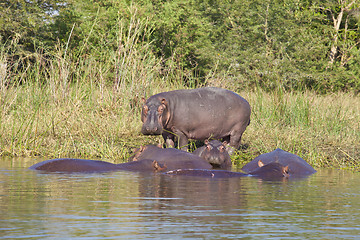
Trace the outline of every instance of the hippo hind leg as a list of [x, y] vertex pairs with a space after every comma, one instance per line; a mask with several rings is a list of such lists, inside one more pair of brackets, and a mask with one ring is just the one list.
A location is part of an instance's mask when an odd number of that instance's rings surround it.
[[230, 156], [231, 155], [237, 150], [240, 148], [241, 142], [242, 133], [236, 133], [228, 137], [228, 139], [224, 138], [224, 140], [228, 142], [228, 146], [227, 144], [226, 148], [228, 152]]

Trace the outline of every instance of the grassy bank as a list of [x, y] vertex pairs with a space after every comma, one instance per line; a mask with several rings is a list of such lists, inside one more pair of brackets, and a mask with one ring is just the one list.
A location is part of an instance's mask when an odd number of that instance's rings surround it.
[[[132, 85], [127, 84], [122, 91], [115, 91], [113, 86], [108, 86], [100, 81], [94, 81], [74, 83], [65, 87], [58, 82], [44, 84], [36, 83], [29, 83], [4, 87], [1, 92], [0, 133], [0, 156], [32, 156], [41, 155], [49, 158], [64, 157], [75, 157], [103, 159], [108, 161], [121, 162], [130, 154], [132, 148], [145, 144], [162, 142], [161, 137], [142, 136], [140, 132], [141, 122], [140, 118], [141, 98], [144, 92], [148, 96], [158, 92], [185, 87], [175, 83], [170, 83], [160, 79], [150, 84], [145, 82]], [[311, 92], [299, 93], [289, 93], [279, 90], [269, 93], [259, 90], [239, 93], [250, 102], [252, 109], [251, 123], [245, 132], [243, 138], [243, 148], [233, 158], [234, 162], [239, 165], [251, 160], [259, 154], [271, 151], [278, 147], [299, 155], [316, 167], [359, 168], [360, 152], [360, 97], [345, 93], [340, 93], [323, 96]]]
[[[0, 156], [43, 156], [48, 158], [69, 157], [95, 158], [115, 162], [121, 162], [130, 154], [131, 149], [145, 144], [163, 142], [160, 136], [150, 137], [140, 135], [141, 119], [140, 121], [141, 99], [163, 91], [196, 86], [197, 80], [193, 73], [185, 71], [175, 58], [162, 59], [154, 55], [149, 43], [141, 40], [151, 32], [146, 22], [137, 21], [135, 17], [128, 30], [123, 29], [123, 25], [119, 23], [119, 31], [116, 37], [118, 48], [91, 48], [88, 53], [84, 49], [91, 46], [85, 44], [79, 53], [68, 49], [69, 38], [67, 44], [54, 46], [51, 50], [43, 49], [24, 58], [12, 59], [10, 53], [18, 47], [16, 41], [0, 47]], [[260, 89], [239, 92], [238, 90], [247, 79], [232, 79], [225, 75], [219, 78], [216, 67], [204, 80], [210, 86], [220, 86], [237, 92], [248, 100], [252, 108], [251, 122], [243, 137], [243, 148], [233, 156], [234, 163], [239, 166], [260, 154], [271, 151], [278, 147], [299, 155], [316, 167], [333, 167], [358, 169], [360, 153], [360, 97], [347, 93], [339, 93], [324, 95], [317, 95], [312, 92], [287, 92], [281, 87], [267, 92]], [[278, 82], [274, 85], [282, 86], [281, 79], [278, 75]]]

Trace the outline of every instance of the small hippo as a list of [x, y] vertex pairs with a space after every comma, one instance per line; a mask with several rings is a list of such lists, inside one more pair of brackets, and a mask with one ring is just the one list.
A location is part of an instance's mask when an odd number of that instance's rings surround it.
[[223, 143], [217, 140], [214, 140], [210, 141], [206, 140], [204, 141], [205, 145], [203, 146], [198, 148], [194, 151], [192, 153], [196, 155], [201, 157], [211, 164], [214, 168], [225, 169], [230, 169], [232, 164], [230, 156], [226, 150], [226, 146], [227, 142], [225, 140]]
[[284, 166], [279, 163], [272, 162], [266, 165], [259, 161], [257, 169], [249, 173], [235, 172], [224, 170], [216, 170], [194, 169], [181, 169], [169, 171], [163, 173], [167, 175], [188, 176], [192, 176], [212, 178], [228, 178], [243, 177], [248, 176], [260, 178], [266, 180], [279, 180], [290, 177], [289, 172], [289, 166]]
[[140, 161], [124, 163], [119, 164], [115, 164], [103, 161], [91, 160], [80, 159], [64, 158], [58, 159], [53, 159], [40, 162], [33, 165], [28, 169], [36, 170], [40, 170], [48, 172], [78, 173], [83, 172], [83, 173], [102, 172], [118, 171], [119, 170], [151, 172], [158, 172], [165, 171], [165, 167], [154, 160], [146, 159]]
[[212, 169], [212, 165], [199, 156], [193, 154], [179, 149], [173, 148], [162, 148], [158, 146], [152, 145], [147, 145], [141, 147], [135, 151], [134, 155], [128, 160], [133, 161], [137, 161], [145, 159], [151, 159], [156, 160], [157, 163], [166, 167], [167, 171], [179, 169]]
[[299, 177], [306, 176], [310, 175], [316, 172], [316, 170], [308, 164], [305, 160], [298, 156], [278, 148], [278, 149], [268, 153], [262, 154], [257, 157], [253, 160], [242, 167], [242, 170], [247, 173], [252, 172], [259, 168], [258, 164], [260, 160], [264, 165], [274, 162], [280, 163], [281, 165], [290, 167], [289, 174]]
[[228, 142], [231, 147], [227, 149], [231, 155], [234, 150], [240, 147], [241, 138], [243, 133], [250, 122], [251, 109], [249, 103], [243, 98], [232, 91], [220, 88], [210, 87], [203, 88], [178, 90], [160, 93], [152, 96], [145, 101], [143, 106], [141, 117], [143, 124], [141, 131], [144, 135], [162, 135], [168, 147], [174, 147], [176, 142], [182, 150], [186, 150], [188, 145], [188, 139], [203, 140], [211, 138], [216, 139], [222, 139]]

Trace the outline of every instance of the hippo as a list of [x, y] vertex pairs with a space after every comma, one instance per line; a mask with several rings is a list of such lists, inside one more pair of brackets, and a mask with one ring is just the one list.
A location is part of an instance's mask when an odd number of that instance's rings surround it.
[[60, 158], [58, 159], [53, 159], [40, 162], [33, 165], [28, 169], [36, 170], [40, 170], [48, 172], [54, 172], [77, 173], [82, 172], [86, 173], [99, 172], [106, 172], [122, 170], [133, 171], [139, 171], [158, 172], [165, 171], [166, 167], [165, 167], [154, 160], [146, 159], [140, 161], [123, 163], [119, 164], [115, 164], [103, 161], [91, 160], [80, 159], [66, 158]]
[[215, 139], [222, 139], [228, 142], [231, 147], [227, 149], [231, 155], [234, 150], [240, 147], [241, 138], [243, 133], [250, 122], [251, 109], [249, 103], [243, 98], [232, 91], [220, 88], [210, 87], [178, 90], [159, 93], [148, 98], [147, 100], [143, 99], [144, 103], [142, 110], [141, 117], [143, 124], [141, 133], [145, 135], [162, 135], [167, 146], [175, 147], [175, 143], [183, 150], [187, 149], [189, 139], [199, 140], [203, 141], [210, 138]]
[[157, 163], [166, 167], [166, 171], [181, 169], [211, 169], [213, 168], [211, 164], [200, 157], [194, 154], [179, 149], [173, 148], [162, 148], [158, 146], [152, 145], [145, 145], [147, 146], [142, 146], [136, 150], [133, 156], [128, 160], [133, 161], [137, 161], [145, 159], [151, 159], [156, 160]]
[[260, 178], [266, 180], [278, 180], [285, 179], [290, 177], [289, 171], [290, 171], [288, 166], [284, 166], [281, 164], [276, 162], [272, 162], [268, 164], [265, 164], [259, 161], [258, 166], [254, 171], [247, 173], [238, 172], [234, 172], [226, 170], [217, 170], [195, 169], [181, 169], [164, 172], [164, 174], [168, 175], [187, 176], [192, 176], [212, 178], [228, 178], [245, 177], [247, 176]]
[[230, 169], [232, 165], [231, 159], [230, 156], [226, 150], [226, 146], [227, 142], [223, 142], [223, 143], [217, 140], [214, 140], [210, 141], [206, 140], [204, 141], [205, 145], [203, 146], [198, 148], [194, 151], [192, 153], [196, 155], [201, 157], [211, 164], [214, 168], [225, 169]]
[[308, 164], [305, 160], [298, 156], [278, 148], [278, 149], [268, 153], [262, 154], [258, 156], [250, 162], [246, 164], [246, 165], [242, 167], [242, 171], [249, 173], [255, 171], [258, 167], [259, 159], [264, 165], [268, 164], [272, 162], [277, 162], [284, 166], [289, 166], [289, 174], [299, 177], [306, 176], [310, 175], [316, 172], [316, 170]]

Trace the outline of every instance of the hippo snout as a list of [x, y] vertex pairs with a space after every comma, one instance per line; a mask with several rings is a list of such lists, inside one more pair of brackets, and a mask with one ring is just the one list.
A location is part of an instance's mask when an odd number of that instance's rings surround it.
[[146, 126], [144, 124], [141, 130], [141, 133], [145, 135], [158, 135], [162, 134], [162, 128], [158, 126]]

